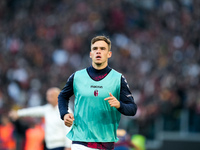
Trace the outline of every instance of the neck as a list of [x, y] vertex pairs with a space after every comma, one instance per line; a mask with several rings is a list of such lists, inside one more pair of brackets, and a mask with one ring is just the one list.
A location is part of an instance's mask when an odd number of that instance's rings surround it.
[[51, 104], [54, 108], [59, 104]]
[[103, 64], [98, 64], [92, 63], [93, 68], [95, 68], [97, 70], [101, 70], [107, 67], [109, 65], [107, 63]]
[[92, 65], [88, 68], [92, 69], [90, 70], [94, 72], [99, 72], [104, 70], [108, 68], [109, 68], [109, 66], [105, 66], [107, 67], [100, 69], [98, 69], [94, 68]]

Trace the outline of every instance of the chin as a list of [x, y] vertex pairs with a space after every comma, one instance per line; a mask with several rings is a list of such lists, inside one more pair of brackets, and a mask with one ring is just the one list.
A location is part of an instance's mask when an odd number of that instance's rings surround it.
[[101, 63], [94, 63], [98, 66], [101, 66], [103, 64]]

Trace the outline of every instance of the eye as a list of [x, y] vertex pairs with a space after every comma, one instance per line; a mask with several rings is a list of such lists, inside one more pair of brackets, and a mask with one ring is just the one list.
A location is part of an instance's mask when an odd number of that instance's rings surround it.
[[96, 50], [97, 50], [97, 47], [94, 47], [91, 49]]

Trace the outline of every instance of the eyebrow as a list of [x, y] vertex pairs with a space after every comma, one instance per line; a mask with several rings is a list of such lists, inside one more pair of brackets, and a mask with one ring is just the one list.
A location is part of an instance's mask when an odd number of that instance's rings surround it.
[[[91, 48], [93, 49], [97, 49], [99, 47], [96, 46], [94, 47]], [[100, 47], [100, 49], [106, 49], [106, 47]]]

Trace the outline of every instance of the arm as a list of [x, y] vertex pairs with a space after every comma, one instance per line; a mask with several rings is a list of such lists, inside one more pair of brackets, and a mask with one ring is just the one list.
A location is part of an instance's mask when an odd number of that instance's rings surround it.
[[22, 109], [17, 111], [19, 117], [43, 117], [45, 112], [44, 109], [45, 111], [45, 106], [36, 106], [38, 107], [33, 107]]
[[121, 78], [121, 83], [120, 98], [120, 108], [118, 108], [118, 111], [123, 114], [129, 116], [133, 116], [135, 115], [137, 110], [137, 106], [134, 101], [134, 99], [130, 91], [129, 87], [125, 78], [124, 77], [123, 75]]
[[124, 77], [122, 75], [121, 79], [121, 83], [120, 96], [120, 101], [117, 100], [112, 94], [113, 93], [109, 93], [110, 97], [105, 98], [104, 100], [108, 100], [109, 103], [111, 107], [114, 107], [118, 109], [118, 111], [124, 115], [129, 116], [133, 116], [135, 115], [137, 110], [137, 106], [134, 101], [133, 97], [130, 91], [127, 83]]
[[64, 116], [67, 114], [69, 114], [68, 108], [69, 106], [69, 101], [70, 97], [74, 94], [73, 89], [73, 84], [74, 74], [72, 74], [69, 78], [66, 84], [60, 93], [58, 97], [58, 105], [61, 119], [64, 120]]
[[16, 120], [20, 117], [42, 117], [44, 116], [45, 106], [36, 106], [38, 107], [33, 107], [21, 109], [16, 111], [14, 110], [13, 109], [10, 113], [9, 111], [9, 116], [14, 120]]

